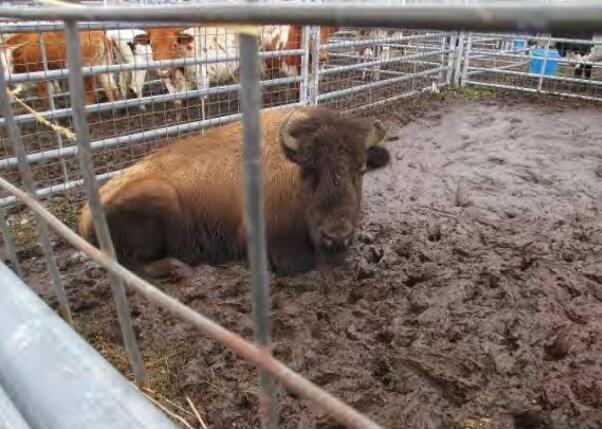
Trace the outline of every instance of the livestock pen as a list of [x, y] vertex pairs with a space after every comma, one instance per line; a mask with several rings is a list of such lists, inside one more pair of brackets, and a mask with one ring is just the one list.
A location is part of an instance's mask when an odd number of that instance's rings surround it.
[[[4, 262], [1, 268], [0, 331], [7, 340], [0, 348], [0, 407], [17, 424], [33, 427], [163, 427], [254, 428], [419, 427], [456, 428], [601, 427], [602, 282], [602, 160], [596, 40], [568, 38], [571, 30], [594, 31], [602, 19], [602, 5], [424, 4], [417, 2], [171, 2], [161, 7], [145, 2], [106, 2], [104, 6], [0, 6], [2, 49], [0, 88], [2, 92], [1, 149], [2, 188], [0, 221]], [[190, 273], [157, 280], [155, 288], [114, 262], [113, 246], [96, 192], [99, 186], [149, 154], [185, 135], [203, 136], [206, 130], [242, 119], [249, 264], [199, 265]], [[385, 124], [392, 165], [364, 177], [363, 219], [346, 264], [287, 277], [268, 275], [259, 164], [259, 111], [309, 105], [329, 107], [349, 116], [373, 116]], [[86, 199], [91, 205], [101, 252], [82, 242], [75, 234], [80, 209]], [[552, 56], [557, 43], [565, 41], [593, 46], [590, 57]], [[45, 305], [52, 307], [87, 341], [75, 336]], [[585, 77], [574, 72], [585, 60], [593, 72]], [[88, 344], [127, 377], [121, 378]]]

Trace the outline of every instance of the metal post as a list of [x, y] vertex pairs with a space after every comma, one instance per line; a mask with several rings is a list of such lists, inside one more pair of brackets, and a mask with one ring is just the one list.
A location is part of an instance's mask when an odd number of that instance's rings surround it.
[[[0, 346], [0, 383], [22, 416], [33, 429], [78, 429], [82, 428], [131, 429], [176, 429], [175, 424], [157, 408], [82, 337], [57, 317], [35, 293], [4, 264], [0, 263]], [[2, 411], [0, 406], [0, 429], [18, 429], [18, 426], [3, 426]]]
[[[39, 42], [42, 62], [44, 70], [47, 73], [49, 70], [47, 60], [47, 55], [45, 46], [44, 41], [44, 33], [40, 32]], [[51, 111], [55, 111], [56, 108], [54, 100], [54, 89], [52, 81], [47, 81], [47, 91], [49, 102], [49, 107]], [[67, 166], [64, 158], [62, 156], [60, 159], [61, 167], [63, 174], [63, 178], [65, 184], [69, 182]], [[55, 136], [57, 140], [59, 151], [63, 149], [63, 140], [61, 134], [55, 131]]]
[[7, 221], [6, 210], [4, 209], [0, 209], [0, 231], [1, 231], [7, 255], [11, 263], [13, 270], [18, 276], [22, 278], [23, 276], [19, 261], [16, 252], [10, 231]]
[[320, 48], [319, 27], [315, 26], [311, 26], [311, 48], [312, 52], [311, 65], [311, 72], [309, 92], [309, 96], [310, 102], [309, 104], [314, 105], [318, 105], [319, 85], [319, 66]]
[[309, 84], [310, 84], [309, 77], [309, 70], [310, 64], [309, 60], [310, 46], [310, 38], [311, 26], [304, 26], [302, 34], [302, 43], [301, 47], [304, 52], [301, 57], [301, 74], [300, 91], [299, 102], [303, 104], [307, 104], [308, 100]]
[[[28, 164], [26, 151], [21, 136], [20, 131], [14, 119], [14, 114], [8, 94], [8, 89], [4, 67], [0, 60], [0, 106], [4, 117], [8, 140], [11, 142], [18, 161], [21, 178], [24, 187], [33, 197], [37, 199], [35, 182], [29, 164]], [[73, 322], [68, 300], [64, 287], [61, 280], [47, 225], [42, 219], [36, 216], [36, 225], [40, 241], [59, 306], [59, 313], [68, 323], [72, 324]]]
[[[240, 34], [240, 79], [241, 85], [240, 92], [243, 132], [245, 190], [245, 220], [248, 256], [251, 274], [252, 299], [255, 328], [255, 340], [265, 352], [271, 354], [270, 322], [269, 317], [269, 282], [265, 225], [261, 162], [261, 131], [259, 107], [261, 102], [261, 95], [259, 89], [259, 70], [257, 58], [257, 39], [252, 35]], [[261, 387], [260, 408], [262, 422], [264, 429], [275, 429], [277, 424], [276, 389], [274, 379], [265, 371], [260, 371], [260, 383]]]
[[8, 429], [30, 429], [30, 427], [27, 423], [24, 418], [3, 388], [0, 384], [0, 427]]
[[547, 63], [549, 51], [551, 43], [551, 36], [549, 36], [547, 40], [546, 47], [544, 53], [544, 58], [542, 64], [542, 66], [538, 83], [537, 91], [540, 92], [542, 89], [545, 72], [545, 70]]
[[468, 33], [468, 35], [465, 53], [465, 59], [463, 65], [462, 73], [461, 78], [461, 86], [463, 87], [465, 86], [465, 82], [467, 78], [467, 73], [469, 65], [470, 59], [470, 55], [472, 43], [472, 33]]
[[455, 63], [455, 44], [458, 36], [457, 32], [453, 32], [450, 36], [450, 41], [448, 53], [447, 75], [446, 80], [448, 85], [452, 83], [453, 71], [453, 67]]
[[461, 67], [463, 59], [463, 49], [465, 34], [464, 32], [460, 32], [458, 39], [458, 45], [456, 49], [455, 59], [456, 63], [455, 64], [454, 85], [459, 85], [460, 81], [460, 77]]
[[[445, 57], [446, 45], [446, 41], [447, 33], [442, 36], [441, 45], [440, 67], [445, 67]], [[438, 84], [441, 84], [440, 85], [444, 83], [443, 80], [444, 75], [443, 74], [443, 70], [439, 73], [438, 80]]]
[[[108, 254], [111, 258], [116, 259], [109, 229], [97, 190], [90, 144], [89, 131], [84, 105], [84, 97], [83, 77], [81, 69], [82, 64], [79, 32], [76, 21], [65, 21], [65, 37], [67, 45], [67, 60], [70, 70], [69, 77], [70, 99], [73, 112], [73, 120], [74, 128], [78, 137], [78, 151], [80, 166], [96, 233], [102, 251]], [[148, 386], [148, 381], [132, 325], [129, 306], [122, 280], [110, 273], [110, 281], [126, 352], [137, 384], [142, 387]]]

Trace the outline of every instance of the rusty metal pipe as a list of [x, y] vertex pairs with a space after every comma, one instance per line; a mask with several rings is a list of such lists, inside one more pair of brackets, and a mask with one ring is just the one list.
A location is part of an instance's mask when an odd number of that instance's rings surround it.
[[30, 196], [0, 177], [0, 187], [21, 200], [52, 228], [76, 248], [82, 251], [101, 266], [118, 276], [132, 289], [139, 293], [153, 303], [194, 326], [205, 335], [217, 341], [241, 357], [253, 363], [259, 368], [268, 372], [285, 386], [288, 390], [297, 394], [348, 427], [355, 429], [383, 429], [381, 426], [294, 371], [259, 347], [247, 341], [239, 335], [225, 328], [166, 294], [128, 270], [75, 233]]

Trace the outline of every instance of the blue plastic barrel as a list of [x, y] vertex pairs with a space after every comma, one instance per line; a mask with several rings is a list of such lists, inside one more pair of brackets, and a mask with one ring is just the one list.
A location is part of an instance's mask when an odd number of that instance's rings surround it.
[[514, 51], [524, 51], [526, 47], [526, 40], [520, 39], [515, 39], [513, 40], [512, 49]]
[[[529, 67], [529, 73], [534, 74], [541, 74], [543, 64], [546, 52], [544, 48], [536, 48], [531, 51], [531, 56], [534, 57], [530, 60]], [[557, 50], [550, 49], [547, 54], [547, 59], [544, 72], [544, 76], [555, 76], [557, 71], [558, 62], [559, 54]]]

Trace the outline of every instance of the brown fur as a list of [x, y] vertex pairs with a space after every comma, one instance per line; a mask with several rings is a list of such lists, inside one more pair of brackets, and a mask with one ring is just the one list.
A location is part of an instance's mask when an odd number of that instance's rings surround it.
[[[184, 137], [142, 160], [105, 184], [100, 191], [119, 260], [134, 267], [164, 258], [173, 257], [192, 265], [203, 261], [217, 263], [242, 257], [246, 251], [244, 219], [243, 164], [240, 121], [210, 130], [204, 134]], [[379, 161], [370, 163], [371, 151], [366, 152], [364, 144], [373, 127], [371, 121], [346, 118], [324, 108], [304, 108], [296, 111], [291, 117], [289, 130], [299, 143], [298, 151], [284, 150], [277, 130], [290, 110], [262, 112], [261, 119], [263, 133], [262, 156], [268, 250], [270, 263], [277, 272], [288, 273], [307, 270], [314, 266], [324, 231], [336, 238], [341, 225], [348, 229], [357, 226], [359, 219], [361, 192], [361, 173], [365, 164], [377, 169], [389, 161], [381, 157], [385, 148], [373, 148]], [[80, 235], [95, 243], [88, 204], [81, 210]]]
[[[40, 39], [42, 35], [49, 70], [53, 70], [66, 68], [66, 46], [63, 32], [46, 32], [44, 33], [18, 33], [6, 40], [4, 45], [8, 48], [18, 46], [12, 53], [13, 72], [18, 73], [39, 72], [44, 70], [40, 45]], [[105, 35], [104, 31], [86, 31], [80, 33], [82, 62], [84, 66], [101, 65], [103, 58], [106, 62], [110, 57], [111, 46]], [[86, 95], [86, 104], [93, 104], [95, 100], [95, 76], [86, 76], [84, 80]], [[46, 81], [36, 82], [38, 95], [44, 106], [47, 106], [48, 87]], [[114, 89], [103, 80], [103, 88], [109, 101], [115, 101]]]
[[[184, 33], [185, 28], [177, 27], [170, 28], [152, 28], [146, 30], [153, 53], [153, 59], [156, 61], [178, 59], [194, 55], [194, 40], [192, 36]], [[173, 87], [175, 92], [186, 91], [187, 85], [184, 66], [175, 68], [158, 70], [158, 74], [163, 78], [166, 85], [170, 83]], [[182, 105], [182, 100], [177, 100], [173, 103], [177, 106]], [[178, 110], [177, 117], [179, 121], [180, 112]]]
[[[190, 56], [194, 53], [194, 39], [189, 35], [183, 33], [185, 29], [180, 27], [174, 27], [170, 28], [152, 28], [146, 30], [153, 53], [153, 59], [157, 61], [178, 59]], [[176, 75], [181, 74], [182, 79], [184, 74], [184, 66], [173, 70], [166, 70], [161, 72], [161, 74], [168, 76], [175, 81]]]
[[[289, 50], [301, 49], [302, 38], [303, 30], [302, 26], [295, 25], [291, 25], [289, 36], [287, 43], [282, 46], [278, 37], [272, 40], [270, 44], [265, 43], [262, 47], [264, 51]], [[298, 67], [300, 75], [301, 59], [301, 55], [294, 55], [296, 56], [267, 58], [264, 60], [265, 66], [269, 70], [280, 70], [283, 64], [285, 63], [290, 66]], [[336, 31], [336, 27], [327, 27], [321, 26], [319, 36], [321, 45], [328, 43], [329, 36]], [[321, 50], [319, 59], [320, 63], [326, 62], [328, 58], [328, 50]]]

